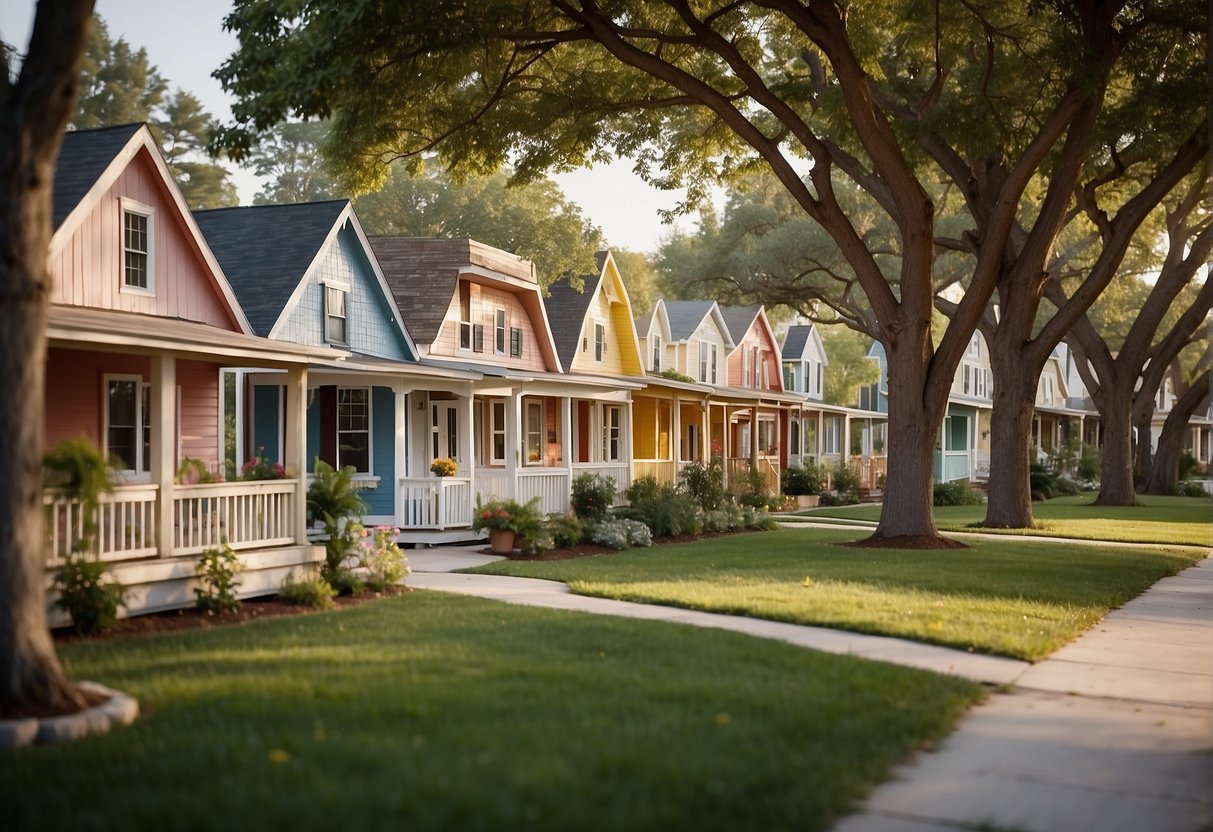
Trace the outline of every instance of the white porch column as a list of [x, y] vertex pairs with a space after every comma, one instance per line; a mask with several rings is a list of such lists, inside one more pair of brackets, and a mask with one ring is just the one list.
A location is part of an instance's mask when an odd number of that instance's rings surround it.
[[306, 366], [293, 366], [288, 370], [285, 394], [285, 421], [283, 466], [297, 478], [293, 526], [296, 543], [304, 543], [307, 539], [306, 506], [307, 499], [306, 446], [307, 370]]
[[174, 518], [173, 505], [176, 456], [176, 400], [175, 357], [170, 354], [152, 356], [150, 363], [150, 454], [149, 465], [152, 483], [158, 487], [155, 537], [159, 557], [169, 557], [173, 555]]
[[756, 468], [758, 463], [759, 445], [758, 439], [759, 427], [759, 408], [756, 402], [751, 408], [750, 431], [750, 440], [749, 459], [751, 468]]
[[700, 423], [700, 441], [699, 458], [700, 462], [706, 466], [711, 462], [710, 447], [710, 406], [706, 400], [699, 401], [700, 409], [700, 415], [699, 419]]
[[724, 472], [724, 482], [727, 488], [732, 485], [731, 468], [731, 460], [733, 453], [731, 445], [731, 426], [727, 404], [722, 404], [722, 448]]
[[410, 396], [403, 383], [398, 382], [393, 385], [395, 418], [393, 435], [396, 481], [391, 484], [393, 495], [393, 513], [395, 525], [400, 526], [404, 521], [404, 506], [401, 502], [401, 491], [398, 480], [410, 476], [409, 465], [408, 441], [409, 435], [408, 427]]
[[849, 466], [851, 451], [851, 419], [849, 413], [844, 413], [843, 420], [843, 424], [842, 443], [840, 449], [840, 453], [841, 465]]
[[820, 465], [823, 443], [824, 421], [824, 411], [820, 410], [817, 413], [817, 428], [815, 432], [815, 437], [813, 453], [815, 462]]
[[465, 417], [467, 426], [462, 438], [462, 451], [466, 473], [469, 480], [469, 494], [475, 494], [475, 469], [477, 462], [475, 458], [475, 409], [476, 405], [472, 386], [469, 382], [466, 396]]
[[506, 464], [510, 490], [507, 499], [516, 499], [519, 492], [518, 485], [518, 472], [523, 462], [521, 456], [523, 452], [522, 433], [522, 394], [520, 389], [516, 388], [511, 390], [507, 410], [507, 433]]
[[630, 394], [624, 410], [625, 423], [622, 427], [624, 434], [626, 438], [624, 446], [629, 464], [629, 472], [631, 469], [631, 461], [634, 457], [633, 403]]
[[572, 467], [572, 398], [564, 395], [560, 400], [560, 425], [561, 447], [561, 466], [571, 471]]

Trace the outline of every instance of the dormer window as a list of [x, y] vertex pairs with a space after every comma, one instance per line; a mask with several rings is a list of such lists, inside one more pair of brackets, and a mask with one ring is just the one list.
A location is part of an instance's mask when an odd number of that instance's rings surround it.
[[651, 368], [653, 372], [661, 372], [661, 337], [658, 333], [651, 336], [652, 346], [652, 351]]
[[499, 354], [505, 354], [506, 348], [506, 313], [504, 309], [497, 309], [495, 312], [495, 351]]
[[605, 328], [603, 324], [599, 323], [595, 323], [595, 361], [601, 362], [606, 351]]
[[330, 343], [343, 344], [348, 344], [347, 307], [347, 298], [349, 287], [336, 284], [325, 284], [325, 340]]
[[145, 293], [154, 293], [154, 209], [149, 206], [124, 198], [121, 201], [123, 228], [123, 290]]

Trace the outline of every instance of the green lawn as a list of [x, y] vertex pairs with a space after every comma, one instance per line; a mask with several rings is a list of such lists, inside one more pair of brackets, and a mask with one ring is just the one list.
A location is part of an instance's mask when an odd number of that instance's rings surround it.
[[836, 545], [863, 535], [854, 531], [800, 529], [726, 537], [696, 543], [635, 550], [603, 557], [550, 562], [499, 561], [471, 571], [551, 579], [567, 582], [574, 593], [678, 606], [902, 637], [1033, 660], [1043, 658], [1097, 622], [1106, 612], [1132, 598], [1159, 579], [1199, 561], [1201, 554], [1193, 549], [1067, 546], [1031, 540], [981, 541], [966, 550], [904, 550], [860, 549]]
[[480, 830], [659, 829], [825, 829], [912, 750], [940, 738], [982, 693], [978, 685], [929, 673], [810, 651], [720, 631], [516, 607], [425, 591], [349, 610], [183, 634], [64, 646], [60, 652], [74, 677], [94, 679], [137, 695], [145, 713], [133, 727], [71, 745], [0, 754], [0, 802], [5, 830], [189, 828]]
[[[1093, 505], [1094, 492], [1074, 497], [1065, 497], [1032, 504], [1038, 528], [1027, 530], [971, 529], [985, 518], [985, 506], [963, 506], [937, 507], [934, 512], [939, 529], [957, 531], [980, 531], [1016, 535], [1039, 535], [1118, 542], [1136, 542], [1208, 546], [1213, 545], [1213, 502], [1203, 498], [1140, 496], [1136, 507], [1106, 507]], [[877, 504], [814, 509], [797, 515], [809, 518], [840, 518], [876, 522], [879, 518], [880, 508]]]

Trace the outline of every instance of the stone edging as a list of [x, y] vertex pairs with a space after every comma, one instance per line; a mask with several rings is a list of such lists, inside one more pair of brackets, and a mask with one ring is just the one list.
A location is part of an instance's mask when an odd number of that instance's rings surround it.
[[112, 727], [130, 725], [139, 716], [139, 704], [133, 697], [93, 682], [84, 681], [76, 684], [82, 691], [108, 697], [106, 701], [76, 713], [57, 717], [13, 719], [0, 721], [0, 749], [20, 748], [38, 744], [55, 744], [73, 741], [88, 736], [108, 733]]

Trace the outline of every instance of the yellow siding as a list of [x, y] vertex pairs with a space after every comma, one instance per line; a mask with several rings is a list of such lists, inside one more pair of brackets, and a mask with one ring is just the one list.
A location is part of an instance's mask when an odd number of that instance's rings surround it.
[[[608, 268], [586, 313], [578, 339], [576, 351], [568, 371], [576, 373], [643, 376], [644, 372], [634, 337], [634, 325], [630, 304], [621, 301], [612, 303], [607, 296], [606, 281], [613, 281], [615, 295], [619, 298], [626, 297], [622, 282], [612, 268]], [[596, 361], [594, 343], [595, 323], [602, 323], [605, 328], [606, 351], [602, 361]]]
[[635, 458], [642, 459], [656, 459], [656, 440], [657, 400], [649, 397], [637, 396], [633, 402], [633, 445]]

